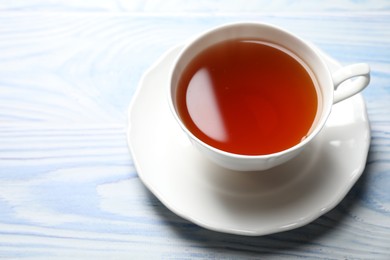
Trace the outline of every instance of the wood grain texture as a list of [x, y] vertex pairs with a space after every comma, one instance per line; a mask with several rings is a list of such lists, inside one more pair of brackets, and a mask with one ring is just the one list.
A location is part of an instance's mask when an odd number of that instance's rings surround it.
[[[264, 13], [234, 14], [233, 2], [219, 12], [230, 12], [216, 16], [207, 12], [221, 5], [208, 5], [202, 1], [194, 7], [198, 13], [193, 15], [144, 14], [142, 10], [153, 10], [159, 6], [127, 6], [125, 1], [91, 3], [82, 5], [71, 0], [56, 9], [46, 1], [33, 1], [25, 7], [15, 2], [3, 4], [0, 16], [0, 258], [55, 259], [292, 259], [297, 258], [320, 259], [390, 259], [390, 114], [390, 18], [387, 1], [345, 1], [350, 5], [332, 14], [329, 4], [315, 7], [317, 13], [295, 14], [301, 9], [294, 7], [290, 13], [268, 15]], [[372, 141], [365, 172], [343, 201], [333, 210], [310, 224], [292, 231], [260, 237], [245, 237], [218, 233], [206, 230], [176, 216], [164, 207], [141, 183], [133, 166], [126, 142], [127, 108], [143, 72], [170, 47], [180, 44], [201, 31], [220, 24], [244, 20], [269, 22], [283, 27], [314, 43], [343, 64], [366, 62], [372, 66], [372, 78], [370, 86], [363, 92], [366, 102], [372, 130]], [[346, 10], [364, 10], [370, 3], [374, 2], [371, 12], [347, 13]], [[174, 7], [175, 1], [170, 1], [170, 13], [186, 9]], [[92, 11], [101, 8], [105, 13]]]

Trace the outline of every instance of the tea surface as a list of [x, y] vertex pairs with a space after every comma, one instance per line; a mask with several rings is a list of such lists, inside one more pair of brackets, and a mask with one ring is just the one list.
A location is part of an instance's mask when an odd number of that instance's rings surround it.
[[206, 143], [221, 150], [238, 154], [253, 155], [262, 155], [278, 152], [296, 145], [308, 134], [316, 115], [318, 103], [315, 86], [309, 74], [300, 62], [282, 50], [259, 41], [243, 40], [235, 40], [220, 43], [210, 47], [197, 56], [186, 68], [179, 82], [177, 96], [177, 103], [179, 115], [185, 124], [193, 134]]

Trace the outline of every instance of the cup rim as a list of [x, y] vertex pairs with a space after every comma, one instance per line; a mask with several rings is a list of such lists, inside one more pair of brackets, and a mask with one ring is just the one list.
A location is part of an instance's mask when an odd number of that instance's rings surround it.
[[[226, 151], [215, 147], [205, 142], [192, 133], [181, 120], [174, 104], [174, 99], [172, 91], [172, 83], [176, 67], [182, 57], [191, 47], [204, 38], [218, 31], [232, 27], [243, 26], [263, 26], [277, 30], [297, 40], [313, 52], [317, 58], [318, 62], [320, 62], [322, 67], [327, 67], [323, 60], [321, 58], [319, 53], [303, 39], [282, 28], [269, 23], [259, 22], [233, 22], [214, 27], [199, 34], [187, 41], [179, 52], [172, 65], [170, 71], [168, 94], [168, 101], [170, 109], [175, 119], [179, 124], [182, 129], [189, 136], [191, 141], [194, 141], [214, 152], [232, 158], [252, 160], [253, 159], [268, 159], [282, 156], [294, 151], [301, 149], [313, 139], [315, 138], [325, 125], [326, 121], [330, 114], [333, 101], [333, 94], [327, 101], [327, 105], [323, 104], [323, 107], [329, 107], [329, 109], [321, 111], [322, 115], [316, 126], [314, 128], [305, 139], [294, 145], [286, 149], [272, 153], [255, 155], [247, 154], [242, 154]], [[328, 72], [328, 77], [332, 78], [329, 70]]]

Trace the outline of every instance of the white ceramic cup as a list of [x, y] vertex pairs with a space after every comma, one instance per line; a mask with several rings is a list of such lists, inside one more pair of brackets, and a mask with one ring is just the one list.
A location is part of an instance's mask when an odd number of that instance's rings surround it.
[[[281, 164], [289, 160], [299, 154], [303, 149], [321, 130], [324, 126], [331, 111], [333, 104], [348, 98], [364, 89], [368, 84], [370, 80], [370, 69], [368, 65], [363, 63], [356, 64], [344, 67], [335, 73], [331, 73], [322, 57], [313, 46], [296, 36], [280, 28], [268, 24], [260, 23], [235, 23], [218, 27], [204, 33], [188, 43], [181, 51], [173, 65], [170, 77], [169, 92], [169, 104], [174, 117], [196, 148], [209, 159], [223, 167], [240, 171], [248, 171], [265, 170]], [[215, 44], [225, 41], [236, 39], [250, 39], [265, 42], [276, 45], [281, 49], [293, 55], [303, 63], [315, 82], [318, 99], [319, 108], [317, 112], [316, 118], [309, 134], [304, 140], [294, 146], [282, 151], [275, 153], [263, 155], [242, 155], [224, 151], [211, 146], [198, 138], [187, 128], [181, 119], [177, 110], [176, 95], [179, 80], [186, 66], [202, 51]], [[336, 89], [340, 84], [352, 78], [356, 78], [350, 81], [345, 88]]]

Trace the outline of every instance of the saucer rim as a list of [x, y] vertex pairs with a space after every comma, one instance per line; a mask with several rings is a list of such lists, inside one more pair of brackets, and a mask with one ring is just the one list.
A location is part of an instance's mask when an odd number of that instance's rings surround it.
[[[177, 215], [199, 226], [213, 231], [231, 234], [249, 236], [261, 236], [290, 230], [298, 228], [308, 224], [336, 207], [345, 197], [361, 176], [363, 174], [367, 160], [371, 137], [370, 123], [368, 119], [367, 107], [362, 94], [360, 93], [356, 94], [353, 98], [358, 99], [364, 113], [364, 120], [366, 129], [368, 134], [364, 143], [365, 145], [361, 153], [365, 154], [364, 158], [356, 168], [356, 172], [348, 182], [342, 183], [342, 192], [336, 195], [333, 200], [330, 201], [319, 210], [308, 214], [304, 219], [294, 220], [292, 224], [265, 229], [261, 228], [249, 230], [244, 230], [236, 228], [232, 228], [216, 227], [195, 218], [179, 209], [171, 202], [167, 201], [158, 189], [145, 178], [146, 177], [142, 172], [140, 164], [136, 158], [130, 138], [131, 128], [131, 112], [142, 89], [145, 79], [147, 79], [150, 73], [159, 68], [158, 67], [171, 53], [176, 52], [178, 54], [183, 45], [179, 44], [167, 50], [145, 71], [140, 79], [128, 108], [128, 124], [126, 133], [128, 146], [130, 151], [137, 174], [143, 183], [156, 197], [164, 206]], [[319, 53], [326, 59], [326, 63], [332, 63], [334, 66], [341, 67], [339, 62], [315, 46], [313, 45], [318, 53]]]

